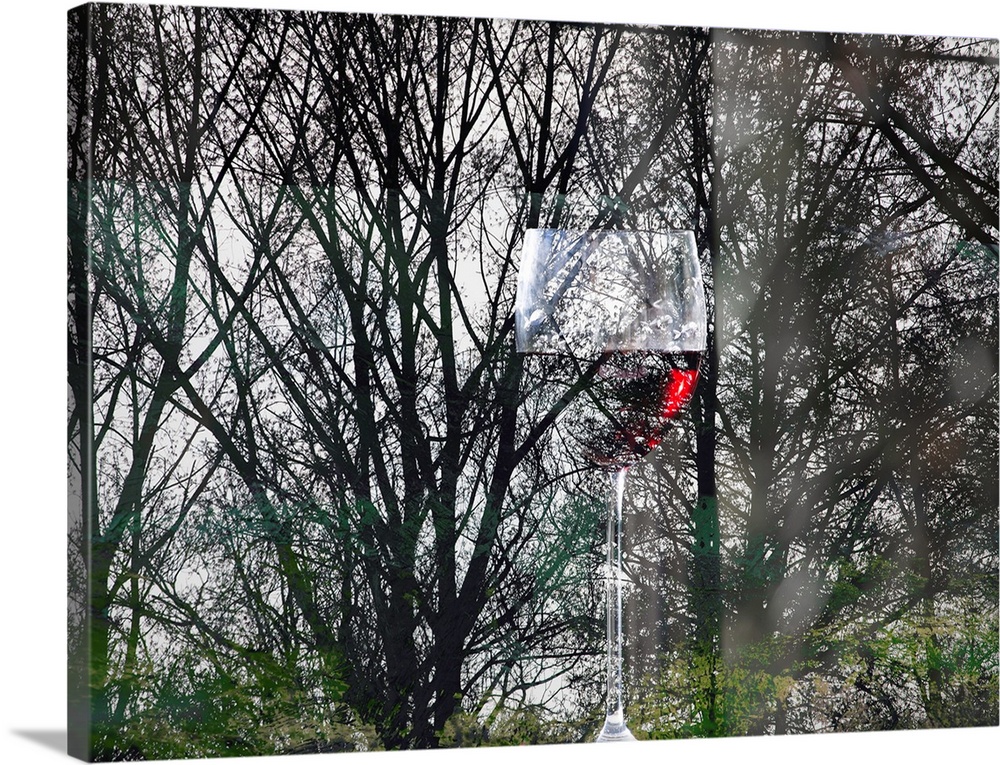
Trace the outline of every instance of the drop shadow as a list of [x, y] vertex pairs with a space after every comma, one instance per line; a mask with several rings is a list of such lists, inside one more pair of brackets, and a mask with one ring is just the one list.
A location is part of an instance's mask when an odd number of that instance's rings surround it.
[[54, 750], [60, 753], [65, 754], [67, 750], [67, 730], [11, 730], [14, 734], [34, 742], [46, 748]]

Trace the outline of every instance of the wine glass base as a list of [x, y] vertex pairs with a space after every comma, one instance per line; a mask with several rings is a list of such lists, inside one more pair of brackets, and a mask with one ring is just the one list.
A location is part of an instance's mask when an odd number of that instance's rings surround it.
[[610, 742], [635, 741], [636, 739], [624, 723], [613, 723], [609, 721], [604, 726], [596, 738], [596, 742]]

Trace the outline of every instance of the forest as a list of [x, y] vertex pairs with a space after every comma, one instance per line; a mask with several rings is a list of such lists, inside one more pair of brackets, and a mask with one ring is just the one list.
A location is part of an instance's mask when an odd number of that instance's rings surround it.
[[998, 45], [996, 41], [95, 3], [69, 13], [68, 230], [69, 717], [71, 754], [101, 761], [591, 741], [603, 719], [604, 477], [580, 462], [564, 411], [583, 382], [553, 360], [516, 353], [512, 308], [525, 229], [693, 229], [710, 306], [709, 345], [693, 400], [660, 447], [630, 471], [626, 501], [626, 713], [637, 739], [998, 725]]

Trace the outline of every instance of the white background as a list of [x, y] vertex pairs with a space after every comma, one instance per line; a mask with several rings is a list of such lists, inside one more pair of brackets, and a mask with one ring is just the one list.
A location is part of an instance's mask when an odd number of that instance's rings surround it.
[[[0, 22], [0, 99], [0, 178], [0, 330], [3, 340], [0, 358], [0, 525], [0, 762], [19, 764], [65, 762], [65, 390], [65, 13], [73, 3], [20, 0], [6, 4]], [[864, 0], [753, 2], [734, 0], [669, 4], [646, 0], [494, 0], [466, 5], [454, 0], [217, 0], [214, 4], [330, 10], [436, 13], [461, 15], [880, 33], [1000, 36], [999, 17], [994, 0], [893, 3]], [[615, 760], [622, 756], [640, 763], [697, 761], [707, 763], [937, 763], [951, 765], [956, 758], [993, 761], [1000, 748], [1000, 727], [983, 729], [853, 734], [615, 745]], [[569, 757], [587, 765], [608, 757], [607, 747], [581, 745], [480, 751], [360, 755], [313, 755], [308, 758], [239, 758], [235, 762], [262, 765], [290, 762], [439, 765], [470, 762], [485, 765], [514, 757], [528, 765]]]

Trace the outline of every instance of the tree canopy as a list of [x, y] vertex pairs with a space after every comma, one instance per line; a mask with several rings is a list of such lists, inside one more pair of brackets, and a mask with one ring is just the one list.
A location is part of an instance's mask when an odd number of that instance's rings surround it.
[[992, 41], [153, 6], [93, 5], [70, 15], [69, 230], [69, 470], [80, 480], [70, 525], [71, 711], [89, 732], [76, 751], [100, 760], [584, 740], [596, 731], [600, 697], [602, 479], [580, 463], [560, 414], [587, 381], [558, 359], [515, 354], [511, 307], [525, 228], [693, 228], [703, 259], [712, 338], [691, 410], [629, 481], [628, 679], [633, 732], [642, 738], [995, 724], [997, 711], [997, 47]]

